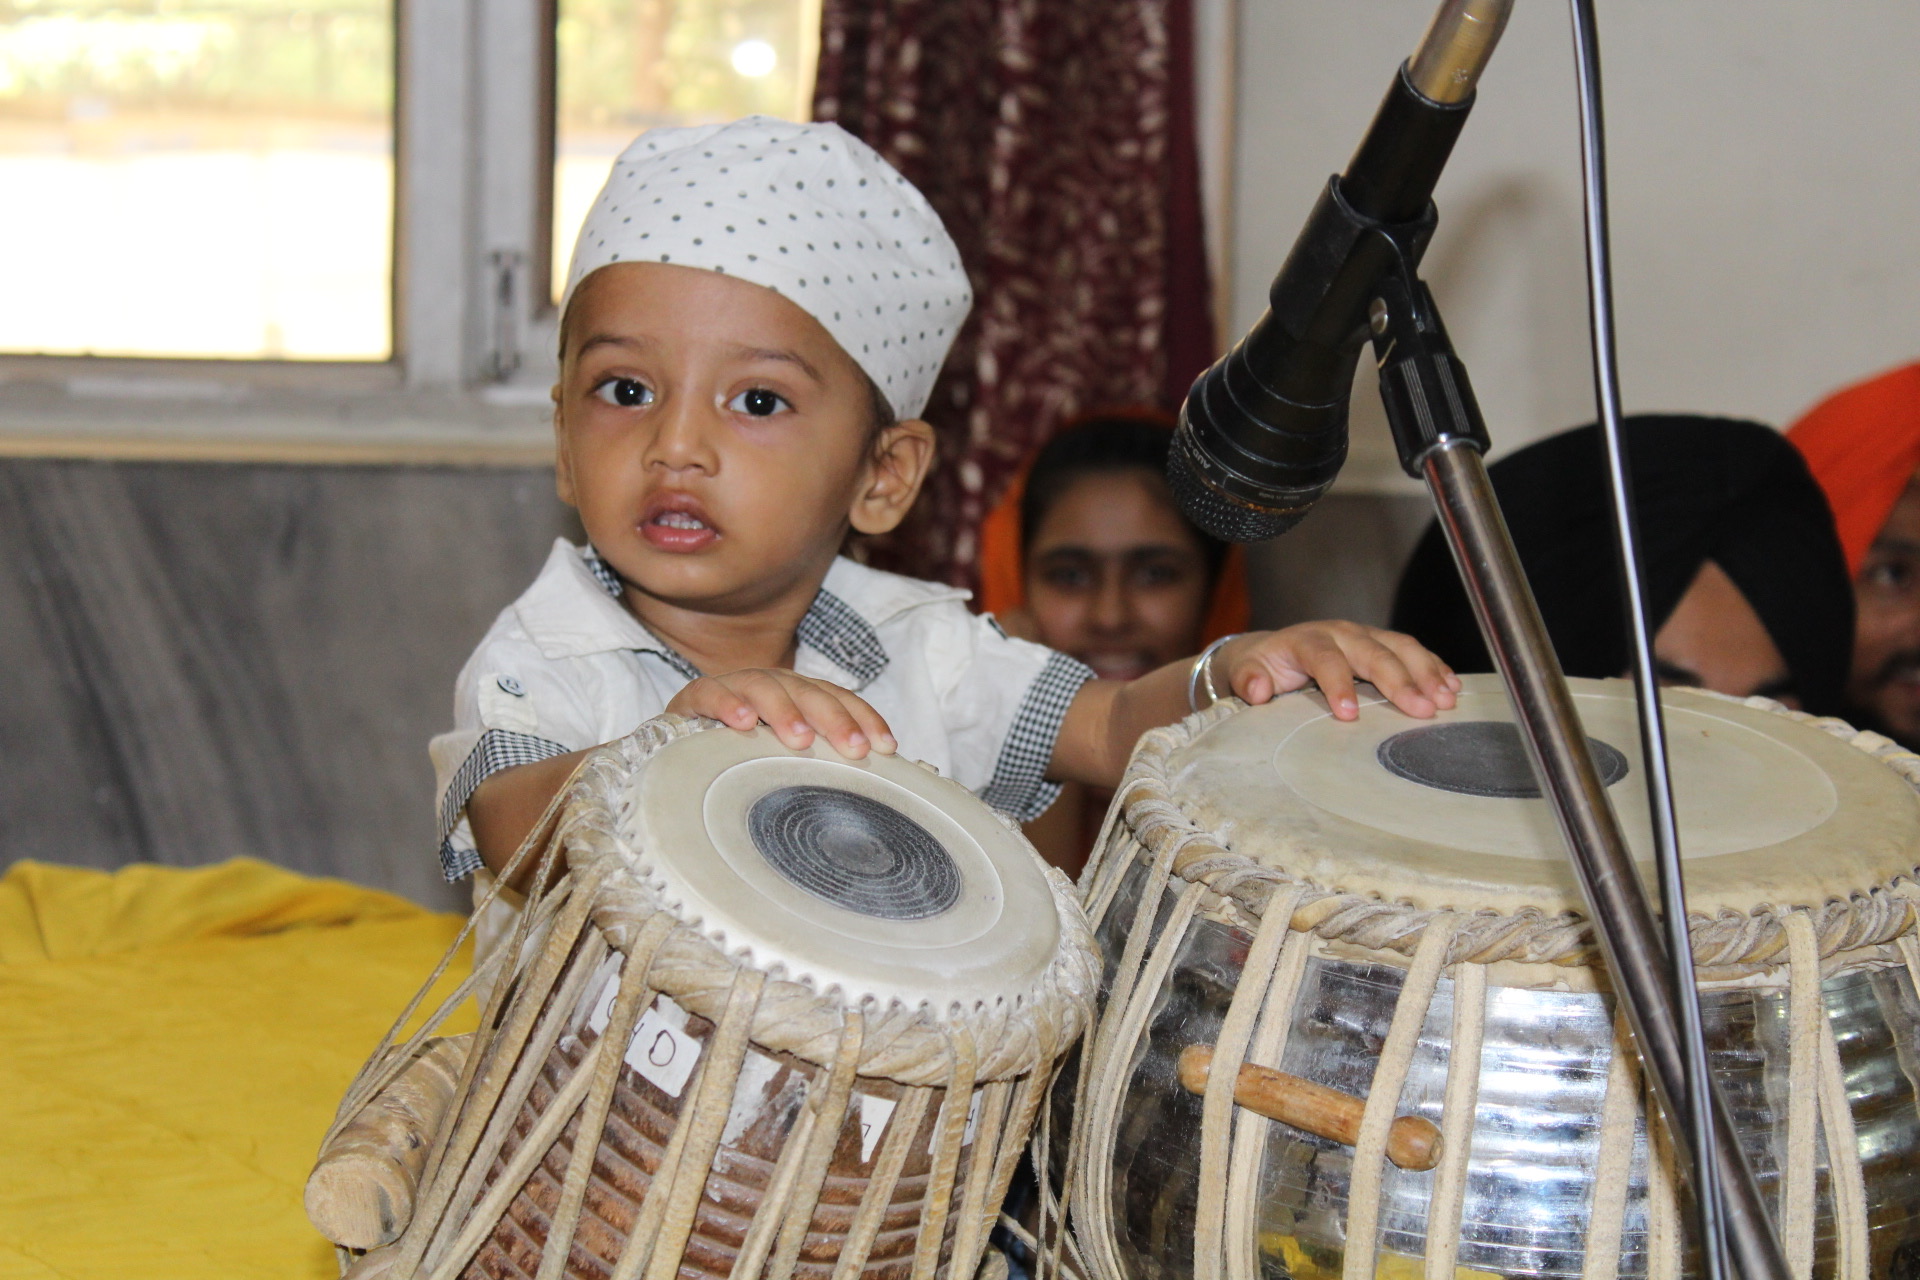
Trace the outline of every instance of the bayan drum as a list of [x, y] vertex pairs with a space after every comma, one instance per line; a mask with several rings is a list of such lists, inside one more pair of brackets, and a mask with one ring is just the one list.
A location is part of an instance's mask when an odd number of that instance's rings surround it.
[[[1539, 795], [1501, 683], [1468, 676], [1456, 709], [1422, 722], [1370, 700], [1354, 724], [1333, 721], [1317, 693], [1290, 694], [1258, 709], [1229, 701], [1142, 740], [1083, 887], [1108, 964], [1066, 1158], [1073, 1254], [1099, 1279], [1252, 1277], [1676, 1276], [1691, 1268], [1662, 1125], [1649, 1141], [1640, 1086], [1553, 814]], [[1915, 867], [1920, 861], [1920, 759], [1882, 738], [1754, 700], [1672, 689], [1666, 699], [1696, 964], [1713, 1064], [1798, 1276], [1920, 1275], [1920, 1002], [1916, 1002]], [[1631, 686], [1622, 681], [1570, 682], [1613, 801], [1651, 884], [1650, 839]]]
[[[748, 734], [665, 716], [590, 756], [560, 804], [547, 847], [567, 870], [554, 889], [528, 903], [512, 970], [499, 982], [396, 1239], [353, 1263], [350, 1274], [419, 1277], [694, 1277], [925, 1280], [974, 1276], [1053, 1067], [1088, 1019], [1098, 970], [1085, 924], [1065, 877], [1046, 869], [1017, 831], [957, 784], [893, 756], [847, 762], [825, 745], [792, 753], [763, 729]], [[336, 1130], [390, 1085], [370, 1063]]]

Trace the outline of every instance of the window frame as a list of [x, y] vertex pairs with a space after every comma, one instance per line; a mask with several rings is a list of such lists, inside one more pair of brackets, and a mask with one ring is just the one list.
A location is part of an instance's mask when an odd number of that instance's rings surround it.
[[[451, 460], [551, 458], [551, 436], [544, 407], [554, 374], [557, 324], [548, 289], [552, 209], [555, 0], [394, 0], [392, 354], [384, 361], [309, 361], [0, 353], [0, 456], [111, 456], [118, 440], [130, 456], [153, 456], [171, 441], [184, 457], [258, 456], [282, 439], [293, 453], [311, 455], [316, 445], [337, 445], [357, 458], [383, 452], [368, 423], [385, 423], [394, 455], [411, 457], [443, 448]], [[444, 420], [454, 406], [472, 422], [465, 431]]]

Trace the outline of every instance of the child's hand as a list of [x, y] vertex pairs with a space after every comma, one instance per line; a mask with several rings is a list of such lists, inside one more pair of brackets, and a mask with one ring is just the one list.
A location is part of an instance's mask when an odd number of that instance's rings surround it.
[[886, 721], [867, 703], [851, 691], [783, 669], [742, 669], [718, 677], [703, 677], [688, 684], [668, 704], [666, 711], [693, 716], [706, 716], [745, 732], [765, 722], [787, 748], [799, 750], [809, 746], [818, 732], [842, 755], [857, 760], [871, 749], [890, 755], [897, 747]]
[[1419, 719], [1432, 716], [1437, 709], [1452, 708], [1461, 682], [1448, 666], [1409, 635], [1343, 621], [1304, 623], [1276, 631], [1251, 633], [1226, 644], [1212, 662], [1215, 687], [1224, 693], [1227, 687], [1250, 704], [1261, 704], [1279, 694], [1317, 683], [1336, 719], [1351, 720], [1359, 715], [1354, 683], [1356, 678], [1371, 682], [1400, 710]]

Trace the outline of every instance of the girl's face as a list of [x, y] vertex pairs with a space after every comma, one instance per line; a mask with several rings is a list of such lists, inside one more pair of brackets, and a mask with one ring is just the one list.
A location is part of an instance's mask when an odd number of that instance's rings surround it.
[[1197, 650], [1211, 589], [1203, 545], [1177, 512], [1162, 477], [1143, 469], [1091, 473], [1076, 480], [1058, 497], [1035, 531], [1025, 564], [1027, 608], [1040, 641], [1086, 662], [1101, 678], [1131, 680]]

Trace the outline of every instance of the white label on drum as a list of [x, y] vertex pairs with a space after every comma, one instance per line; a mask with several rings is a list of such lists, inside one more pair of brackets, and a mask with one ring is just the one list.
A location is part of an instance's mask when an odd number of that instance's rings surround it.
[[768, 1056], [749, 1049], [739, 1071], [728, 1119], [721, 1140], [724, 1145], [732, 1145], [767, 1108], [767, 1087], [781, 1071], [781, 1063]]
[[859, 1103], [859, 1119], [861, 1130], [861, 1163], [867, 1163], [872, 1160], [875, 1149], [896, 1106], [893, 1100], [855, 1093]]
[[[701, 1044], [684, 1031], [686, 1012], [663, 994], [642, 1016], [624, 1058], [639, 1074], [671, 1097], [679, 1097], [700, 1055]], [[597, 1033], [604, 1031], [610, 1019], [611, 1005], [618, 991], [618, 983], [609, 983], [588, 1019], [588, 1026]]]
[[[971, 1098], [961, 1140], [963, 1146], [971, 1144], [974, 1139], [983, 1095], [979, 1091], [975, 1091]], [[929, 1155], [933, 1155], [939, 1139], [940, 1129], [937, 1124], [930, 1138], [927, 1150]]]
[[[586, 1024], [596, 1035], [604, 1031], [609, 1019], [611, 1004], [616, 992], [623, 958], [616, 952], [603, 960], [589, 980], [583, 992], [582, 1005], [587, 1009]], [[575, 1025], [577, 1029], [578, 1010], [581, 1006], [576, 1006]]]

